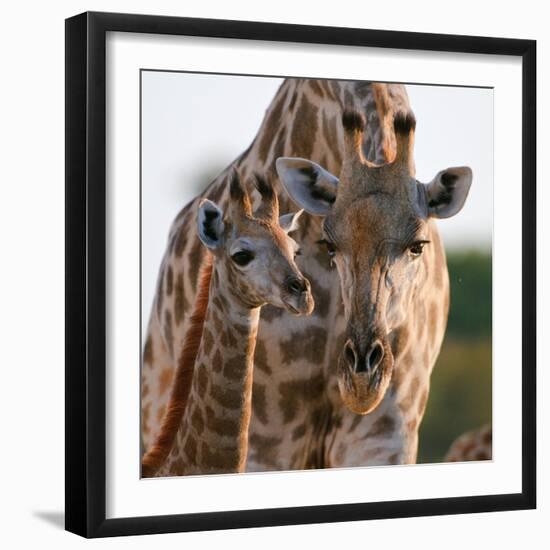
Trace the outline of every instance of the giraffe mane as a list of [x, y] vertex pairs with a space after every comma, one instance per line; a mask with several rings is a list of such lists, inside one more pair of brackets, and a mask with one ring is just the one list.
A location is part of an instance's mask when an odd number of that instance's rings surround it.
[[209, 290], [213, 266], [213, 258], [212, 254], [207, 254], [203, 262], [199, 278], [198, 291], [190, 321], [189, 327], [186, 333], [182, 349], [178, 359], [178, 363], [171, 394], [163, 419], [160, 431], [154, 443], [147, 453], [142, 457], [142, 477], [153, 477], [158, 470], [164, 463], [171, 450], [181, 423], [187, 404], [191, 386], [195, 364], [201, 340], [209, 297]]

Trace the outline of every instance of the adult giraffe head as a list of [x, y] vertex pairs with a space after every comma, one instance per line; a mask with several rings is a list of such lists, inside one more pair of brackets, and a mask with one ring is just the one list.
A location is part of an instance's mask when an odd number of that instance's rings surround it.
[[299, 252], [299, 246], [288, 234], [297, 228], [301, 211], [280, 216], [278, 200], [271, 186], [263, 179], [256, 177], [256, 187], [263, 199], [254, 213], [249, 196], [241, 184], [238, 174], [234, 170], [230, 184], [230, 200], [225, 214], [214, 202], [204, 198], [200, 203], [197, 221], [199, 237], [204, 245], [209, 248], [216, 258], [218, 271], [228, 286], [227, 290], [253, 309], [268, 303], [285, 309], [294, 314], [309, 314], [313, 310], [314, 304], [309, 281], [301, 274], [295, 262], [295, 257]]
[[365, 159], [362, 146], [365, 123], [363, 115], [354, 111], [346, 111], [343, 116], [345, 143], [342, 168], [339, 178], [311, 161], [299, 158], [279, 158], [276, 163], [277, 171], [284, 187], [297, 204], [313, 215], [323, 216], [323, 240], [339, 274], [347, 324], [346, 335], [338, 366], [338, 380], [341, 395], [346, 406], [356, 413], [367, 414], [381, 402], [390, 383], [394, 362], [391, 346], [391, 332], [405, 323], [416, 293], [422, 286], [429, 263], [420, 261], [425, 249], [429, 249], [431, 232], [430, 219], [451, 217], [460, 211], [466, 199], [472, 180], [472, 170], [467, 167], [449, 168], [438, 173], [429, 184], [416, 181], [413, 152], [416, 121], [411, 113], [397, 113], [394, 120], [395, 142], [395, 158], [391, 163], [376, 165]]

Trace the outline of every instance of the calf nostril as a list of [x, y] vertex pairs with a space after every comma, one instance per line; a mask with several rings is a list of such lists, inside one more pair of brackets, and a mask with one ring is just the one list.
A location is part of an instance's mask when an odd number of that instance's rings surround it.
[[293, 278], [289, 280], [288, 285], [288, 289], [292, 292], [297, 294], [305, 291], [306, 290], [306, 286], [303, 280], [295, 278]]
[[368, 370], [374, 370], [381, 362], [383, 358], [384, 354], [384, 350], [382, 345], [380, 341], [376, 341], [371, 348], [367, 354], [366, 359], [366, 365]]

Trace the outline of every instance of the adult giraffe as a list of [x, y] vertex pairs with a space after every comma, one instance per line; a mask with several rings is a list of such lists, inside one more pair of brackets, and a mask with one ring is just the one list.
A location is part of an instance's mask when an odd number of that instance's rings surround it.
[[[472, 180], [471, 168], [465, 167], [449, 168], [438, 173], [432, 182], [426, 185], [415, 180], [414, 137], [416, 122], [412, 113], [396, 113], [394, 120], [396, 151], [392, 162], [376, 165], [364, 157], [362, 144], [365, 130], [365, 118], [359, 111], [346, 111], [342, 123], [345, 131], [343, 165], [338, 178], [308, 159], [280, 157], [276, 162], [278, 172], [285, 187], [296, 203], [311, 213], [323, 217], [323, 240], [339, 272], [346, 319], [346, 340], [339, 362], [337, 375], [342, 399], [349, 409], [359, 414], [368, 414], [380, 405], [383, 417], [378, 421], [386, 433], [393, 432], [395, 441], [385, 441], [383, 446], [369, 449], [369, 457], [394, 451], [388, 462], [413, 462], [416, 458], [418, 427], [425, 408], [431, 370], [437, 358], [447, 323], [449, 288], [445, 254], [434, 219], [451, 217], [461, 210], [467, 197]], [[379, 431], [375, 424], [364, 434], [368, 440]], [[393, 390], [386, 396], [391, 381]]]
[[[377, 408], [366, 416], [355, 413], [344, 405], [338, 386], [337, 365], [345, 342], [346, 324], [338, 274], [331, 266], [325, 246], [320, 244], [322, 217], [305, 216], [296, 237], [303, 251], [297, 263], [300, 270], [311, 282], [316, 305], [314, 313], [307, 319], [295, 318], [267, 305], [262, 312], [256, 350], [252, 416], [249, 433], [248, 471], [295, 469], [413, 462], [416, 456], [418, 427], [428, 395], [430, 370], [437, 355], [443, 334], [441, 328], [433, 341], [433, 349], [422, 375], [406, 369], [407, 349], [401, 359], [396, 355], [390, 386]], [[279, 157], [303, 157], [323, 166], [334, 175], [341, 172], [344, 149], [344, 135], [341, 123], [343, 112], [349, 108], [363, 113], [368, 121], [361, 145], [365, 159], [378, 164], [389, 163], [395, 159], [396, 143], [393, 121], [396, 115], [411, 113], [404, 86], [361, 82], [287, 79], [280, 87], [251, 146], [235, 162], [246, 181], [255, 172], [274, 179], [283, 212], [293, 209], [277, 178], [275, 162]], [[145, 450], [156, 435], [162, 419], [175, 366], [174, 352], [181, 344], [197, 288], [198, 271], [204, 253], [195, 231], [198, 197], [180, 212], [171, 228], [168, 245], [160, 270], [157, 290], [144, 350], [142, 377], [142, 434]], [[228, 173], [227, 169], [202, 194], [224, 207], [228, 196]], [[442, 296], [448, 296], [447, 271], [443, 260], [435, 277], [442, 286]], [[415, 338], [416, 334], [395, 330], [393, 340]], [[442, 247], [434, 229], [433, 248]], [[446, 314], [448, 301], [439, 304]], [[425, 323], [429, 322], [428, 312], [424, 307]]]

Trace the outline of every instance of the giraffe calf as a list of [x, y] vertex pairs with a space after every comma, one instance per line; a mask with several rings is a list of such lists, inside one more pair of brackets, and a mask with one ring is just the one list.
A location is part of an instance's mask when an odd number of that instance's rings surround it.
[[279, 216], [278, 199], [271, 187], [258, 177], [256, 186], [262, 198], [260, 205], [253, 213], [250, 199], [235, 171], [230, 184], [230, 204], [225, 214], [213, 201], [201, 200], [197, 219], [199, 239], [210, 251], [202, 271], [199, 290], [190, 327], [180, 354], [172, 393], [159, 436], [142, 461], [143, 477], [178, 475], [244, 472], [248, 446], [248, 433], [252, 404], [252, 381], [254, 353], [261, 307], [265, 304], [283, 308], [296, 315], [311, 314], [314, 305], [309, 282], [299, 271], [294, 260], [299, 246], [287, 233], [296, 229], [301, 212]]

